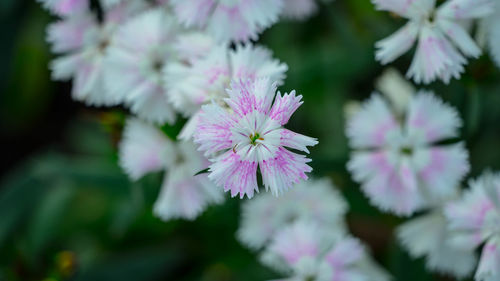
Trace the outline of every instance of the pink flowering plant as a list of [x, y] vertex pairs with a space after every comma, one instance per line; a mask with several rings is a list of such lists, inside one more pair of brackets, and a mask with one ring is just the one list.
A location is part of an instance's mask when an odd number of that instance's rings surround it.
[[[2, 9], [39, 9], [22, 18], [23, 24], [4, 23], [20, 36], [6, 32], [5, 65], [15, 70], [6, 75], [8, 98], [2, 101], [0, 120], [6, 119], [4, 166], [12, 170], [11, 150], [25, 156], [51, 141], [57, 144], [8, 177], [0, 187], [0, 262], [0, 280], [239, 280], [338, 281], [455, 280], [500, 281], [500, 174], [488, 171], [497, 169], [500, 161], [499, 145], [500, 0], [40, 0], [30, 4], [5, 0]], [[37, 42], [43, 34], [34, 25], [50, 18], [41, 15], [42, 8], [53, 16], [46, 28], [45, 43]], [[67, 99], [44, 96], [52, 88], [67, 94]], [[67, 137], [59, 130], [70, 125]], [[59, 83], [49, 88], [48, 77]]]

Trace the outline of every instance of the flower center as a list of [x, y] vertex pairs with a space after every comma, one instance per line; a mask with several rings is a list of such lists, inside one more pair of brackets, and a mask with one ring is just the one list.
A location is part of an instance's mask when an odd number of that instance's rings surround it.
[[413, 148], [406, 146], [404, 146], [400, 148], [400, 152], [401, 154], [411, 156], [413, 153]]
[[259, 133], [256, 132], [256, 133], [250, 135], [249, 137], [250, 139], [250, 143], [255, 146], [257, 144], [257, 140], [263, 140], [265, 139], [261, 137]]

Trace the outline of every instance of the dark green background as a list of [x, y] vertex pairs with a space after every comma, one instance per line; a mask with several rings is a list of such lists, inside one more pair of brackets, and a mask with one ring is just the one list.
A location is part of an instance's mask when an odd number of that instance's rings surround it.
[[[45, 27], [53, 18], [34, 1], [0, 0], [0, 16], [2, 20], [0, 85], [1, 89], [0, 114], [1, 145], [0, 226], [0, 280], [261, 280], [280, 277], [257, 262], [256, 256], [237, 242], [234, 234], [238, 226], [240, 199], [228, 199], [225, 204], [210, 208], [194, 222], [178, 221], [163, 222], [152, 216], [152, 205], [157, 195], [162, 174], [149, 175], [137, 183], [130, 183], [117, 165], [116, 147], [126, 112], [120, 108], [106, 110], [86, 107], [70, 100], [70, 83], [51, 82], [47, 68], [51, 55], [45, 42]], [[348, 101], [366, 99], [373, 90], [374, 81], [385, 69], [374, 61], [374, 42], [390, 34], [406, 21], [383, 12], [376, 12], [368, 0], [338, 0], [321, 9], [320, 13], [306, 22], [283, 21], [265, 32], [259, 41], [274, 51], [276, 57], [288, 64], [290, 69], [282, 91], [296, 90], [304, 96], [304, 104], [292, 118], [288, 128], [319, 138], [320, 144], [311, 150], [313, 176], [330, 176], [351, 204], [348, 221], [353, 233], [368, 243], [378, 261], [392, 273], [395, 280], [448, 280], [442, 276], [425, 273], [422, 260], [411, 260], [394, 241], [393, 228], [403, 220], [380, 212], [369, 205], [346, 171], [345, 166], [349, 153], [345, 138], [343, 105]], [[498, 146], [500, 139], [500, 74], [485, 54], [481, 59], [471, 61], [462, 79], [447, 86], [439, 83], [427, 86], [459, 110], [464, 120], [462, 135], [471, 153], [472, 176], [476, 176], [485, 168], [500, 169], [500, 153]], [[393, 65], [404, 73], [412, 58], [408, 53]], [[180, 125], [166, 130], [174, 133]]]

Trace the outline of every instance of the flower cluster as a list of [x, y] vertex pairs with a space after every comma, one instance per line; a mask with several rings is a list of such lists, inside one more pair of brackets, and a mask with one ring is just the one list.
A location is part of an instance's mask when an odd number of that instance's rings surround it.
[[291, 278], [285, 280], [317, 280], [321, 281], [334, 280], [344, 281], [353, 280], [365, 280], [386, 281], [390, 279], [388, 274], [375, 263], [369, 256], [364, 245], [357, 239], [350, 236], [344, 222], [344, 216], [347, 210], [347, 205], [336, 189], [329, 180], [325, 179], [316, 180], [312, 179], [307, 183], [302, 183], [296, 186], [283, 197], [275, 198], [269, 193], [247, 202], [243, 206], [241, 223], [238, 235], [240, 241], [254, 250], [261, 250], [261, 259], [263, 263]]

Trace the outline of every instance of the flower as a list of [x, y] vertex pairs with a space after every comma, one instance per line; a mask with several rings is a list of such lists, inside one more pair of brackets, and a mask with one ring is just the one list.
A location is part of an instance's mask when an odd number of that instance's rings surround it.
[[450, 106], [445, 104], [433, 94], [429, 92], [420, 91], [410, 99], [405, 115], [398, 115], [393, 112], [387, 102], [378, 94], [372, 95], [371, 99], [364, 103], [361, 110], [348, 119], [346, 132], [351, 147], [356, 149], [348, 163], [348, 170], [352, 173], [354, 180], [362, 184], [362, 188], [373, 204], [384, 210], [393, 212], [399, 215], [409, 215], [418, 210], [422, 209], [431, 203], [447, 198], [454, 194], [456, 186], [469, 170], [468, 155], [462, 143], [445, 145], [440, 145], [436, 143], [457, 136], [461, 122], [456, 111]]
[[307, 18], [317, 12], [318, 8], [317, 3], [316, 5], [316, 0], [286, 0], [286, 4], [284, 5], [282, 15], [287, 18], [297, 19], [302, 20]]
[[460, 21], [484, 17], [491, 13], [494, 4], [494, 0], [448, 0], [438, 8], [435, 7], [435, 0], [411, 0], [407, 1], [391, 0], [372, 0], [378, 10], [383, 10], [392, 12], [410, 20], [405, 26], [389, 37], [376, 43], [376, 59], [383, 64], [390, 63], [410, 49], [418, 40], [416, 52], [406, 77], [412, 78], [417, 83], [423, 83], [427, 84], [441, 78], [443, 82], [448, 83], [452, 77], [458, 79], [464, 70], [464, 66], [467, 62], [465, 57], [477, 58], [482, 52], [464, 28], [460, 25]]
[[302, 179], [308, 179], [305, 173], [313, 170], [307, 164], [310, 160], [303, 155], [295, 153], [284, 148], [287, 147], [309, 153], [307, 146], [313, 146], [318, 143], [316, 139], [295, 133], [282, 127], [301, 104], [301, 96], [296, 96], [295, 91], [282, 95], [276, 92], [276, 83], [272, 84], [269, 79], [264, 78], [254, 81], [233, 81], [228, 92], [230, 98], [224, 99], [229, 109], [215, 103], [203, 106], [194, 138], [200, 150], [205, 152], [212, 162], [209, 168], [209, 178], [226, 191], [230, 190], [233, 197], [239, 194], [241, 199], [246, 195], [250, 199], [258, 189], [257, 180], [257, 171], [259, 167], [265, 188], [277, 196]]
[[256, 40], [259, 33], [276, 22], [284, 4], [284, 0], [172, 0], [170, 2], [176, 15], [181, 23], [190, 28], [195, 27], [203, 29], [212, 35], [219, 41], [225, 42], [230, 41], [248, 41], [249, 39]]
[[463, 278], [468, 276], [474, 269], [477, 262], [477, 258], [473, 250], [460, 248], [450, 243], [449, 238], [453, 235], [453, 231], [447, 228], [446, 219], [443, 212], [442, 206], [431, 209], [429, 212], [412, 219], [399, 226], [396, 231], [398, 239], [403, 247], [407, 249], [413, 258], [417, 258], [426, 257], [426, 267], [430, 270], [452, 275], [458, 278]]
[[258, 249], [264, 247], [278, 231], [298, 220], [306, 220], [315, 221], [334, 235], [339, 234], [343, 234], [346, 230], [344, 216], [348, 208], [347, 204], [339, 192], [327, 178], [322, 179], [311, 179], [298, 184], [288, 192], [277, 198], [268, 193], [243, 203], [242, 208], [240, 224], [237, 234], [239, 240], [247, 246], [254, 249]]
[[195, 175], [199, 171], [203, 170], [208, 164], [204, 157], [196, 149], [194, 144], [186, 142], [174, 143], [167, 138], [162, 131], [151, 125], [137, 119], [128, 119], [120, 145], [120, 165], [132, 180], [137, 180], [147, 174], [152, 172], [165, 171], [165, 174], [160, 194], [154, 205], [154, 214], [164, 221], [175, 218], [194, 219], [210, 205], [222, 202], [223, 198], [222, 192], [208, 180], [205, 174]]
[[176, 117], [175, 112], [168, 99], [166, 88], [163, 81], [162, 74], [162, 68], [177, 56], [172, 48], [178, 29], [173, 17], [161, 9], [156, 9], [142, 13], [121, 26], [112, 39], [106, 60], [105, 85], [109, 94], [130, 107], [131, 111], [143, 119], [161, 124], [166, 122], [173, 123]]
[[293, 224], [285, 228], [276, 235], [272, 242], [262, 255], [262, 262], [292, 276], [289, 280], [312, 280], [325, 281], [334, 280], [338, 281], [359, 280], [365, 280], [384, 281], [390, 279], [387, 273], [371, 260], [360, 241], [354, 238], [348, 236], [340, 237], [332, 237], [315, 223], [308, 221], [298, 221]]
[[476, 281], [489, 281], [500, 280], [500, 173], [495, 173], [487, 172], [475, 180], [469, 182], [470, 188], [463, 195], [461, 200], [448, 204], [445, 209], [445, 214], [447, 218], [449, 228], [453, 231], [453, 235], [450, 239], [456, 245], [464, 249], [474, 249], [484, 243], [483, 249], [475, 276]]
[[49, 26], [48, 31], [47, 40], [51, 43], [53, 52], [62, 55], [51, 62], [52, 78], [55, 80], [68, 80], [73, 78], [74, 82], [72, 91], [72, 95], [75, 100], [82, 101], [89, 105], [101, 106], [104, 105], [115, 105], [119, 103], [116, 97], [109, 95], [104, 86], [103, 76], [105, 71], [104, 63], [104, 59], [107, 53], [111, 37], [119, 24], [126, 18], [134, 14], [143, 9], [143, 5], [139, 2], [133, 1], [135, 3], [118, 5], [109, 10], [105, 10], [105, 18], [103, 22], [99, 23], [92, 13], [87, 10], [63, 19]]
[[170, 101], [178, 111], [182, 112], [186, 116], [192, 116], [180, 134], [180, 138], [185, 140], [192, 139], [202, 105], [215, 101], [221, 103], [227, 96], [226, 90], [230, 85], [230, 80], [244, 80], [268, 77], [282, 85], [288, 66], [272, 58], [272, 53], [264, 47], [248, 44], [244, 46], [239, 45], [233, 50], [229, 49], [226, 45], [206, 47], [210, 50], [207, 56], [200, 56], [187, 64], [183, 61], [179, 61], [169, 64], [166, 69], [164, 78], [168, 88]]

